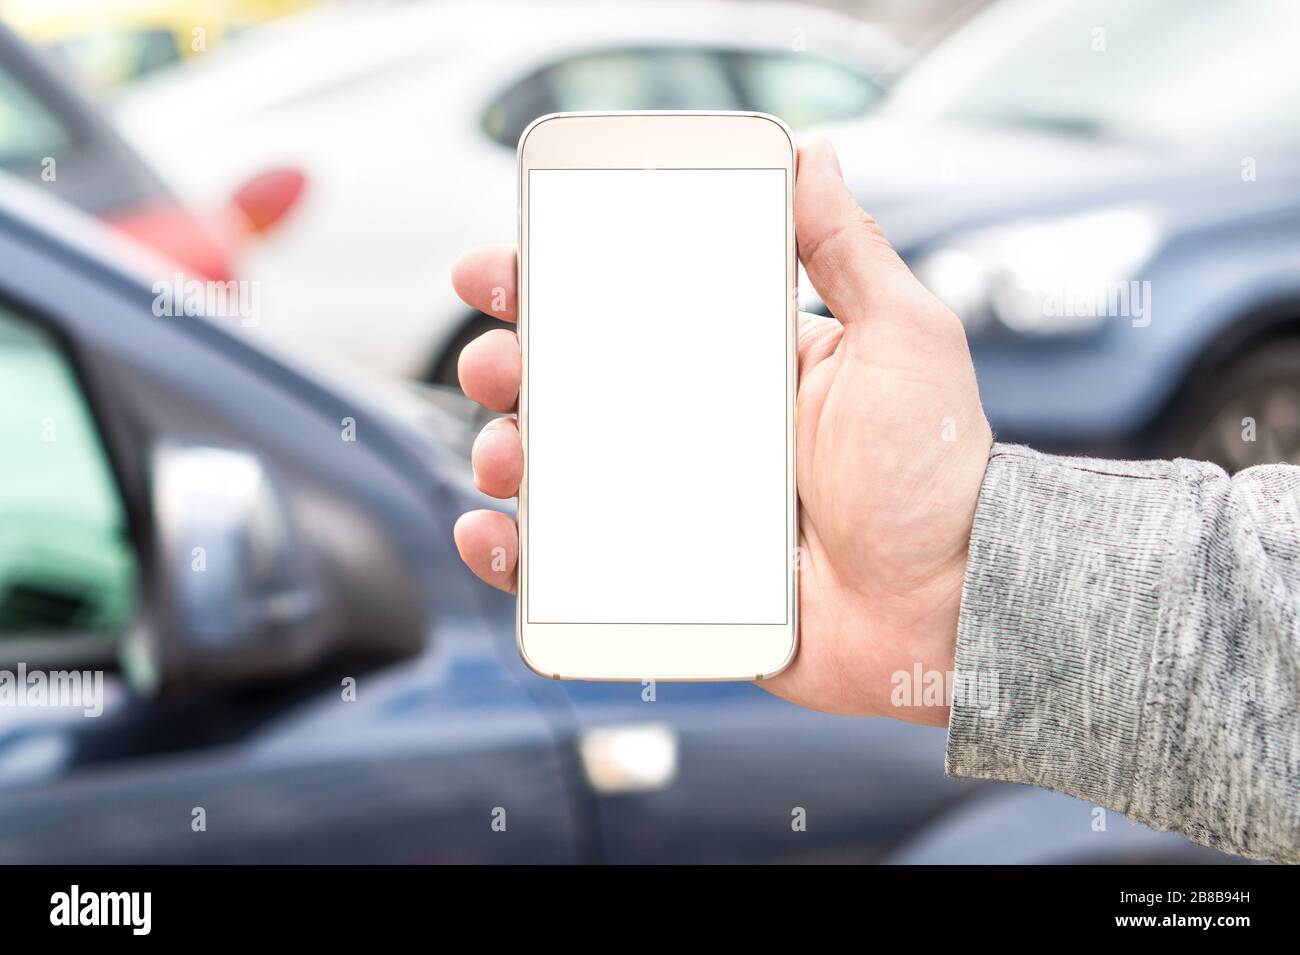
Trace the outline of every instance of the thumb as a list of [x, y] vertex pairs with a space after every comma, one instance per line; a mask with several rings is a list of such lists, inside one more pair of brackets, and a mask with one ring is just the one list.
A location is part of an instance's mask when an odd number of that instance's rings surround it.
[[799, 256], [815, 289], [839, 321], [847, 325], [894, 311], [888, 307], [914, 291], [917, 281], [887, 241], [879, 226], [857, 203], [844, 180], [831, 141], [820, 136], [803, 144], [799, 149], [795, 199], [795, 223]]

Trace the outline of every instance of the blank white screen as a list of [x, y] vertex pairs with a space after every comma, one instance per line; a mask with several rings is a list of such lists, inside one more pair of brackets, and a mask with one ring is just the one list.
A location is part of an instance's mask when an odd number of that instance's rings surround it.
[[648, 623], [785, 624], [788, 616], [786, 361], [785, 169], [530, 170], [528, 194], [528, 522], [529, 623]]

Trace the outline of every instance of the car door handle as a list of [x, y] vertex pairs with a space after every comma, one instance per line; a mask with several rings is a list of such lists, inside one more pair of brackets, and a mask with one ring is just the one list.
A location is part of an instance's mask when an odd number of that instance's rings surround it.
[[677, 778], [679, 757], [678, 737], [675, 729], [665, 722], [651, 723], [631, 723], [587, 729], [580, 734], [579, 747], [584, 772], [590, 785], [597, 793], [623, 793], [656, 791], [667, 788]]

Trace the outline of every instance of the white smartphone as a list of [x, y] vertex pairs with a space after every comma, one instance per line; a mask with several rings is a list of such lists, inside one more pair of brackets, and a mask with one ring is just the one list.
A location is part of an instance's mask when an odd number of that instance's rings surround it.
[[561, 113], [539, 118], [523, 133], [519, 146], [519, 321], [523, 374], [518, 418], [525, 451], [525, 473], [519, 499], [518, 647], [528, 667], [549, 678], [594, 680], [755, 680], [774, 675], [791, 663], [797, 648], [798, 505], [795, 481], [796, 253], [793, 214], [795, 152], [789, 128], [769, 115], [718, 112]]

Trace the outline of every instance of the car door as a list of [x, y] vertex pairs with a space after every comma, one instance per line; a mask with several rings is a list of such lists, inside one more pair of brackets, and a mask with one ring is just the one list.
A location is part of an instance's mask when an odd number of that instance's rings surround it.
[[813, 712], [778, 699], [751, 683], [567, 684], [563, 684], [575, 714], [577, 748], [596, 802], [605, 857], [614, 862], [754, 862], [871, 861], [948, 807], [980, 790], [980, 783], [950, 779], [942, 773], [945, 730], [882, 720], [849, 719]]
[[[571, 761], [556, 740], [546, 708], [507, 663], [500, 642], [511, 633], [512, 604], [483, 593], [454, 555], [449, 525], [465, 506], [453, 481], [402, 451], [397, 432], [381, 413], [295, 375], [265, 355], [196, 319], [154, 317], [147, 288], [8, 214], [0, 201], [0, 361], [5, 410], [0, 420], [0, 691], [0, 862], [561, 861], [590, 857]], [[214, 689], [167, 692], [138, 661], [141, 634], [160, 636], [158, 592], [173, 573], [201, 573], [185, 551], [182, 568], [168, 562], [157, 546], [149, 447], [181, 440], [255, 458], [282, 483], [297, 517], [343, 533], [340, 552], [361, 568], [335, 577], [330, 613], [378, 619], [373, 602], [397, 591], [364, 573], [367, 567], [420, 582], [413, 599], [425, 623], [414, 657], [368, 656], [366, 644], [268, 678], [239, 680]], [[344, 409], [360, 417], [366, 444], [354, 450], [338, 440]]]

